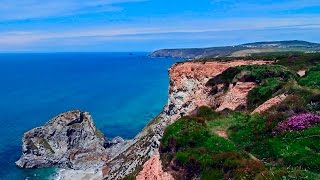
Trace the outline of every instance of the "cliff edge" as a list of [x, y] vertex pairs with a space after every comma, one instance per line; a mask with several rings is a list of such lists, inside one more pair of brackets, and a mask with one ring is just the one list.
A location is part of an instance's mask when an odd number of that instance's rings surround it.
[[[231, 86], [225, 91], [221, 88], [218, 93], [212, 94], [213, 86], [207, 86], [208, 81], [212, 78], [219, 75], [229, 68], [237, 66], [258, 64], [259, 65], [269, 63], [266, 61], [254, 60], [236, 60], [225, 62], [186, 62], [174, 64], [169, 70], [170, 79], [169, 96], [168, 102], [161, 113], [144, 128], [136, 137], [131, 140], [123, 142], [111, 144], [104, 137], [94, 125], [89, 113], [83, 113], [79, 111], [72, 111], [64, 113], [54, 118], [43, 126], [34, 129], [26, 133], [23, 138], [23, 154], [16, 164], [20, 167], [27, 168], [34, 168], [55, 166], [74, 169], [63, 172], [63, 179], [70, 179], [67, 174], [85, 174], [84, 170], [94, 168], [105, 179], [122, 179], [130, 175], [135, 176], [142, 170], [139, 177], [143, 177], [147, 174], [156, 177], [163, 176], [155, 174], [159, 172], [163, 173], [156, 160], [151, 158], [159, 154], [160, 141], [164, 133], [166, 127], [174, 122], [182, 116], [191, 115], [199, 106], [208, 106], [222, 109], [229, 108], [233, 110], [245, 104], [245, 99], [249, 90], [254, 87], [254, 83], [248, 84], [238, 84]], [[244, 99], [239, 103], [231, 105], [222, 103], [229, 98], [235, 97]], [[154, 165], [159, 170], [153, 171], [145, 170], [144, 167], [149, 168]], [[89, 173], [94, 176], [95, 172]], [[237, 97], [238, 93], [242, 97]]]
[[[104, 179], [122, 179], [128, 175], [134, 178], [143, 167], [144, 163], [159, 152], [160, 142], [166, 127], [174, 122], [182, 116], [188, 115], [190, 114], [199, 107], [204, 105], [211, 106], [215, 106], [220, 107], [216, 103], [225, 93], [221, 91], [220, 96], [210, 94], [212, 88], [205, 85], [211, 78], [220, 74], [230, 67], [243, 65], [264, 64], [269, 63], [266, 61], [236, 60], [228, 62], [186, 62], [174, 64], [169, 70], [170, 80], [169, 97], [168, 102], [161, 113], [152, 121], [133, 139], [124, 146], [122, 148], [114, 158], [110, 159], [105, 166], [108, 170], [104, 174]], [[145, 165], [148, 169], [151, 165]], [[150, 172], [145, 170], [142, 172]]]

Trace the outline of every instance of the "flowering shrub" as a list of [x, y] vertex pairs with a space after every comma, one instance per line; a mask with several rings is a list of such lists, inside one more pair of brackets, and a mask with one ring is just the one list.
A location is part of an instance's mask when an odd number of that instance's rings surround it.
[[293, 116], [287, 119], [286, 121], [280, 122], [274, 132], [275, 133], [279, 133], [289, 131], [297, 131], [301, 130], [306, 129], [315, 125], [320, 124], [320, 115], [313, 114], [309, 113], [304, 113], [306, 114], [301, 114]]

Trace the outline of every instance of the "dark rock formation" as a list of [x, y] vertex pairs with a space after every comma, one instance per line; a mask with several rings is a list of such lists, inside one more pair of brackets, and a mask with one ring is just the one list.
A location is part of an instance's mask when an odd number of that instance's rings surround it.
[[25, 133], [22, 140], [23, 145], [22, 148], [22, 156], [16, 163], [16, 165], [22, 168], [30, 168], [53, 167], [51, 166], [76, 169], [84, 169], [102, 166], [108, 160], [107, 151], [104, 146], [108, 143], [103, 135], [95, 126], [89, 113], [76, 110], [63, 113], [52, 119], [43, 126], [31, 130]]

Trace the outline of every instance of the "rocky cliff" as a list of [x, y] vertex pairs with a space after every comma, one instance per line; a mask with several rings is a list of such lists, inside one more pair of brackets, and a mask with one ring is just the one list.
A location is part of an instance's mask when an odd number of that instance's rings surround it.
[[17, 166], [24, 168], [31, 168], [52, 167], [50, 166], [77, 169], [84, 169], [96, 167], [101, 167], [108, 158], [108, 154], [106, 148], [107, 142], [103, 135], [95, 126], [89, 113], [76, 110], [63, 113], [55, 117], [44, 125], [33, 129], [25, 133], [22, 140], [22, 157], [16, 162]]
[[[211, 89], [212, 88], [205, 86], [209, 79], [220, 74], [230, 67], [251, 64], [264, 64], [269, 62], [264, 61], [234, 60], [236, 61], [224, 62], [190, 62], [178, 63], [174, 65], [169, 69], [170, 81], [169, 97], [167, 105], [164, 108], [162, 113], [146, 126], [147, 127], [133, 139], [124, 146], [120, 152], [107, 162], [108, 171], [104, 175], [105, 179], [121, 179], [130, 174], [136, 174], [146, 161], [158, 153], [158, 149], [160, 145], [160, 139], [162, 138], [165, 128], [180, 117], [192, 113], [197, 107], [205, 105], [213, 107], [219, 108], [222, 103], [221, 97], [223, 97], [226, 93], [222, 92], [218, 95], [210, 95]], [[230, 87], [231, 92], [241, 92], [243, 100], [246, 96], [246, 94], [251, 87], [251, 83], [248, 87], [243, 87], [244, 85], [236, 86], [236, 90], [232, 87]], [[233, 106], [235, 107], [244, 105], [239, 103]], [[144, 166], [145, 167], [150, 168], [150, 163]], [[145, 169], [144, 168], [142, 172], [151, 172]], [[160, 175], [154, 174], [155, 178]], [[150, 171], [153, 172], [160, 172], [158, 171]], [[244, 89], [244, 92], [240, 91]]]
[[[79, 173], [86, 175], [80, 176], [79, 175], [71, 176], [76, 178], [89, 176], [99, 180], [100, 176], [96, 177], [96, 173], [101, 173], [104, 179], [122, 179], [129, 175], [135, 176], [142, 170], [139, 177], [152, 176], [158, 178], [164, 176], [168, 177], [166, 173], [161, 170], [161, 166], [157, 160], [157, 156], [162, 136], [166, 127], [182, 116], [191, 114], [199, 107], [204, 105], [212, 107], [218, 110], [229, 109], [233, 110], [244, 105], [245, 105], [247, 93], [256, 85], [253, 83], [240, 83], [229, 86], [225, 92], [222, 87], [218, 89], [218, 93], [212, 94], [212, 87], [206, 85], [209, 79], [218, 75], [231, 67], [252, 64], [264, 64], [269, 62], [264, 61], [238, 60], [226, 62], [190, 62], [176, 63], [169, 69], [170, 79], [169, 97], [168, 102], [161, 113], [152, 121], [134, 138], [128, 141], [117, 143], [119, 144], [106, 141], [101, 133], [94, 127], [90, 114], [77, 111], [73, 111], [62, 114], [54, 118], [42, 127], [36, 128], [26, 133], [23, 138], [23, 155], [17, 163], [18, 166], [28, 168], [54, 166], [72, 168], [74, 170], [63, 173], [63, 179], [72, 179], [70, 175]], [[84, 172], [82, 170], [87, 168], [91, 170], [95, 167], [95, 171], [88, 173], [88, 171]], [[229, 99], [242, 99], [234, 103]], [[156, 168], [151, 171], [150, 168]]]

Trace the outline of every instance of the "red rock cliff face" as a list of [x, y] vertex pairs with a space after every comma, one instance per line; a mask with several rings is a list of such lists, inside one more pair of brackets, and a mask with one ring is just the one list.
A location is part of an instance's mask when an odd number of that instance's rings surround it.
[[[230, 67], [253, 64], [265, 64], [265, 61], [249, 61], [237, 60], [230, 62], [209, 62], [205, 63], [201, 62], [190, 62], [178, 63], [174, 65], [169, 69], [170, 79], [169, 99], [167, 105], [164, 110], [165, 116], [159, 124], [163, 123], [165, 125], [161, 131], [161, 137], [165, 127], [179, 118], [180, 116], [189, 114], [199, 106], [217, 106], [218, 103], [217, 111], [226, 109], [227, 108], [233, 110], [242, 105], [246, 104], [247, 93], [257, 85], [255, 83], [247, 82], [240, 82], [233, 86], [230, 86], [228, 92], [219, 96], [211, 96], [210, 93], [211, 89], [205, 85], [209, 79], [220, 74]], [[173, 178], [162, 170], [161, 162], [158, 162], [157, 156], [153, 156], [145, 163], [142, 170], [137, 177], [138, 180], [143, 179], [152, 179], [165, 180]]]
[[159, 154], [157, 154], [153, 156], [143, 165], [143, 170], [140, 172], [136, 178], [136, 180], [174, 180], [174, 178], [168, 173], [163, 171], [163, 170]]
[[208, 93], [212, 90], [205, 85], [209, 79], [220, 74], [228, 68], [237, 66], [255, 64], [264, 64], [268, 62], [264, 61], [256, 61], [234, 60], [236, 61], [224, 62], [191, 62], [179, 63], [172, 66], [169, 71], [170, 77], [170, 84], [169, 99], [168, 104], [166, 108], [167, 113], [174, 117], [171, 119], [175, 119], [182, 115], [186, 115], [195, 109], [200, 106], [217, 106], [218, 110], [222, 110], [226, 108], [230, 108], [232, 110], [245, 103], [247, 93], [256, 85], [253, 83], [246, 83], [238, 84], [233, 87], [229, 87], [229, 93], [218, 99], [216, 96], [212, 96]]
[[167, 104], [164, 108], [163, 112], [156, 118], [140, 133], [123, 147], [117, 151], [116, 155], [107, 163], [108, 171], [105, 175], [105, 179], [120, 179], [134, 172], [137, 167], [144, 167], [137, 179], [149, 179], [155, 177], [158, 179], [164, 179], [164, 173], [154, 155], [158, 154], [158, 150], [165, 128], [183, 115], [188, 115], [198, 107], [203, 105], [216, 107], [218, 110], [226, 108], [234, 109], [246, 102], [247, 93], [256, 85], [253, 83], [239, 83], [234, 86], [230, 86], [228, 91], [217, 96], [210, 95], [211, 88], [205, 86], [205, 85], [209, 79], [220, 74], [230, 67], [253, 64], [264, 64], [268, 62], [264, 61], [254, 61], [234, 60], [236, 61], [224, 62], [190, 62], [178, 63], [169, 68], [170, 80], [169, 98]]

